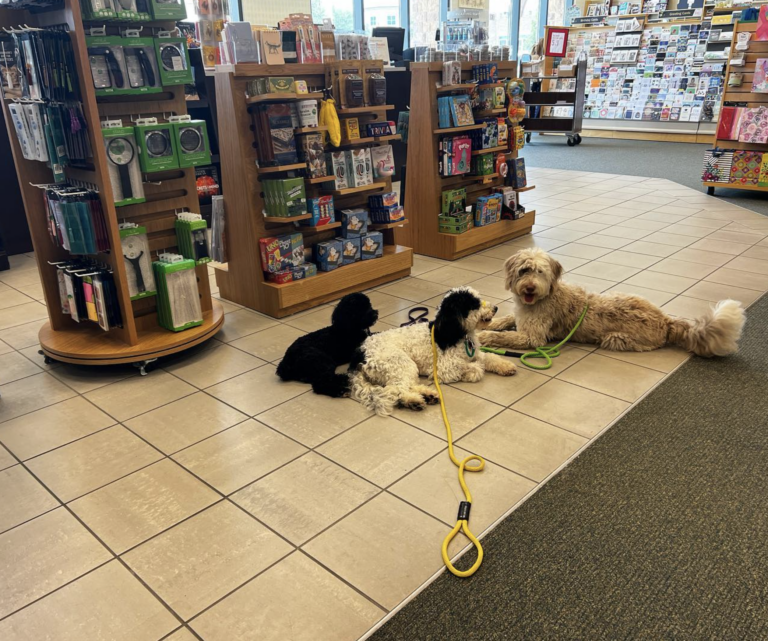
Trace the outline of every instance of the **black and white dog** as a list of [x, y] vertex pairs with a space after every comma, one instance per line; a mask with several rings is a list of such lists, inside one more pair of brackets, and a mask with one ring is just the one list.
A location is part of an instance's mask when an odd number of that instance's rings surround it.
[[486, 370], [505, 376], [513, 375], [517, 369], [514, 364], [500, 356], [481, 352], [474, 332], [488, 327], [497, 309], [483, 301], [475, 290], [468, 287], [459, 287], [449, 291], [439, 306], [434, 323], [415, 324], [386, 331], [367, 338], [350, 366], [352, 396], [367, 408], [381, 415], [390, 415], [398, 405], [414, 410], [422, 410], [427, 405], [439, 402], [437, 391], [432, 387], [420, 383], [419, 376], [433, 377], [433, 358], [431, 334], [433, 324], [438, 354], [438, 374], [441, 384], [461, 381], [476, 382], [482, 379]]

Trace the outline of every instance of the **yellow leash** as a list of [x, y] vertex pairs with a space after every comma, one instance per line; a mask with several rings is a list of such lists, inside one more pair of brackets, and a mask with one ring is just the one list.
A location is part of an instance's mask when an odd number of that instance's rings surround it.
[[[444, 563], [451, 573], [459, 577], [468, 577], [474, 574], [480, 566], [483, 560], [483, 549], [481, 543], [470, 530], [468, 526], [472, 497], [464, 478], [464, 471], [479, 472], [485, 468], [485, 462], [482, 457], [475, 455], [469, 455], [460, 461], [454, 454], [451, 426], [446, 412], [444, 400], [438, 378], [438, 354], [434, 336], [434, 324], [431, 330], [431, 337], [433, 357], [433, 376], [440, 402], [443, 420], [446, 428], [449, 455], [451, 460], [459, 469], [458, 478], [466, 500], [460, 503], [456, 524], [443, 541], [441, 550]], [[450, 560], [448, 553], [448, 546], [461, 529], [477, 550], [477, 558], [475, 562], [468, 570], [462, 571], [456, 569]], [[470, 461], [478, 461], [476, 466], [467, 466]]]

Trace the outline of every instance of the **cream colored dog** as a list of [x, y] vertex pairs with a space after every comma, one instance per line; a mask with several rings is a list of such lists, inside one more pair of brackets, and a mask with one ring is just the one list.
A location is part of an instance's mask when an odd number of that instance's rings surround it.
[[695, 321], [672, 318], [647, 300], [639, 296], [615, 292], [600, 294], [586, 292], [583, 288], [561, 282], [562, 265], [537, 247], [519, 251], [505, 262], [506, 288], [514, 294], [515, 314], [495, 319], [487, 330], [478, 335], [483, 346], [517, 349], [528, 349], [546, 345], [549, 341], [562, 340], [575, 325], [586, 304], [590, 306], [583, 322], [572, 338], [573, 342], [596, 343], [605, 349], [619, 351], [651, 351], [667, 344], [678, 345], [700, 356], [724, 356], [736, 352], [745, 320], [745, 313], [739, 302], [731, 300], [720, 301], [711, 311]]

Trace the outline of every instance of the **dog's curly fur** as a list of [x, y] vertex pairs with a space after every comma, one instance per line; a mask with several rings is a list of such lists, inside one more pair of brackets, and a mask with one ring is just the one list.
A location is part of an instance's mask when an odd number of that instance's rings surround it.
[[488, 330], [479, 335], [481, 345], [517, 349], [527, 349], [545, 345], [549, 341], [562, 340], [575, 325], [586, 303], [590, 308], [573, 338], [575, 342], [599, 344], [604, 349], [619, 351], [650, 351], [668, 344], [677, 345], [699, 356], [724, 356], [736, 352], [745, 320], [745, 313], [739, 302], [731, 300], [720, 301], [709, 313], [694, 321], [669, 317], [660, 309], [642, 297], [616, 292], [602, 294], [588, 293], [582, 288], [561, 281], [562, 266], [541, 249], [522, 249], [505, 262], [506, 288], [514, 294], [515, 314], [493, 320]]
[[335, 374], [336, 367], [350, 362], [355, 352], [370, 334], [370, 328], [378, 321], [378, 312], [374, 310], [368, 297], [361, 293], [353, 293], [343, 297], [332, 314], [331, 326], [312, 332], [299, 338], [289, 347], [277, 369], [277, 375], [283, 380], [310, 383], [315, 393], [335, 397], [342, 397], [349, 395], [349, 377], [345, 374]]
[[390, 415], [398, 405], [414, 410], [422, 410], [428, 404], [439, 403], [437, 392], [433, 387], [420, 384], [419, 376], [433, 377], [433, 357], [431, 339], [431, 327], [435, 328], [435, 342], [438, 348], [438, 375], [441, 382], [448, 383], [461, 381], [476, 382], [482, 379], [486, 370], [507, 376], [516, 373], [515, 365], [502, 357], [481, 352], [478, 347], [474, 352], [465, 345], [465, 339], [477, 345], [476, 330], [487, 326], [497, 309], [483, 302], [476, 291], [468, 287], [451, 289], [440, 304], [434, 323], [416, 324], [394, 329], [372, 336], [365, 341], [356, 360], [350, 365], [352, 397], [358, 400], [367, 408], [381, 415]]

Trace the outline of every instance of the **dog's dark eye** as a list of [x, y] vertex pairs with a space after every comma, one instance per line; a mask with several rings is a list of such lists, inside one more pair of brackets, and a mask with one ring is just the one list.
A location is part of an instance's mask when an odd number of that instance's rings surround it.
[[531, 268], [529, 268], [525, 267], [527, 268], [522, 268], [519, 272], [519, 276], [522, 276], [526, 274], [526, 273], [530, 273], [532, 271]]

